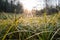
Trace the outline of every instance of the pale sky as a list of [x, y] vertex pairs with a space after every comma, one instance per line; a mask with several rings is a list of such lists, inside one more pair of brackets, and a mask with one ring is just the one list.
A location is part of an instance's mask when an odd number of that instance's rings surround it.
[[[45, 7], [45, 3], [43, 2], [46, 0], [17, 0], [15, 3], [16, 5], [17, 1], [20, 1], [23, 5], [24, 9], [28, 9], [31, 10], [32, 8], [39, 9], [37, 10], [42, 9]], [[51, 1], [47, 3], [50, 5], [54, 5], [54, 7], [57, 3], [58, 6], [58, 1], [56, 0], [51, 0]], [[8, 1], [10, 2], [11, 0]]]
[[[27, 6], [27, 8], [32, 7], [30, 9], [35, 7], [35, 8], [39, 10], [39, 9], [43, 9], [46, 5], [45, 4], [45, 0], [20, 0], [20, 2], [22, 2], [24, 7], [26, 8]], [[58, 5], [58, 1], [56, 0], [51, 0], [48, 2], [49, 6], [53, 5], [54, 6]]]
[[23, 5], [25, 9], [29, 9], [30, 10], [34, 8], [38, 10], [43, 8], [44, 6], [43, 7], [44, 3], [43, 0], [20, 0], [20, 1]]

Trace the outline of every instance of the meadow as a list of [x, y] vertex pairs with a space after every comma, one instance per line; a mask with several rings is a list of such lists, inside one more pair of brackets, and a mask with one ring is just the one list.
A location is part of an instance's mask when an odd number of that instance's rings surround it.
[[0, 16], [0, 40], [60, 40], [60, 13], [51, 15], [46, 15], [46, 13], [45, 13], [41, 16], [27, 17], [26, 18], [23, 14], [19, 14], [5, 13], [1, 13]]

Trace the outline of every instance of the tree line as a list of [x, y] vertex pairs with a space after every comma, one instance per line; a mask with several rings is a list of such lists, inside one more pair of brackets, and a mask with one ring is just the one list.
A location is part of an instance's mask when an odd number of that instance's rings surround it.
[[[40, 15], [44, 13], [47, 13], [49, 16], [50, 14], [55, 14], [55, 13], [58, 13], [60, 11], [60, 3], [59, 3], [59, 0], [56, 0], [57, 4], [55, 4], [55, 6], [52, 4], [51, 3], [53, 0], [44, 0], [46, 7], [40, 10], [36, 10], [36, 15]], [[50, 4], [49, 3], [50, 2]], [[58, 2], [57, 1], [58, 1]], [[50, 4], [51, 4], [51, 5]]]
[[[5, 12], [12, 13], [16, 12], [17, 13], [22, 13], [23, 12], [23, 8], [22, 4], [18, 1], [16, 6], [14, 3], [14, 2], [18, 0], [12, 0], [14, 1], [11, 0], [10, 4], [8, 1], [9, 0], [0, 0], [0, 12]], [[55, 8], [52, 4], [50, 7], [50, 4], [47, 4], [51, 1], [54, 1], [52, 0], [46, 0], [44, 1], [46, 6], [46, 7], [38, 11], [39, 10], [36, 10], [36, 14], [39, 15], [40, 15], [46, 12], [46, 13], [51, 14], [58, 13], [60, 10], [60, 5], [55, 5], [57, 6]], [[58, 1], [60, 0], [56, 0]], [[59, 4], [59, 2], [57, 3]]]
[[0, 12], [6, 12], [15, 13], [13, 12], [22, 13], [23, 11], [22, 3], [21, 5], [19, 1], [16, 6], [15, 3], [14, 5], [15, 0], [13, 1], [11, 0], [10, 4], [8, 1], [9, 0], [0, 0]]

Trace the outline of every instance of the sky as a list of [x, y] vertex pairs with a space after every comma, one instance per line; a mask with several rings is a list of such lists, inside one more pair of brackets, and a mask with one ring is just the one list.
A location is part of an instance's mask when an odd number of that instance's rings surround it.
[[43, 8], [44, 6], [43, 7], [44, 3], [43, 0], [20, 0], [20, 1], [23, 5], [25, 9], [27, 9], [32, 10], [33, 8], [39, 10]]
[[[24, 9], [27, 9], [32, 10], [33, 8], [39, 10], [44, 8], [44, 4], [43, 0], [18, 0], [15, 2], [16, 5], [18, 1], [20, 1], [23, 5]], [[12, 0], [8, 0], [9, 4], [11, 1]]]
[[[44, 8], [45, 6], [45, 1], [44, 3], [45, 0], [17, 0], [15, 3], [16, 5], [18, 1], [20, 1], [23, 5], [24, 9], [29, 9], [30, 10], [34, 8], [35, 9], [39, 10]], [[50, 0], [52, 1], [48, 2], [49, 5], [54, 5], [55, 7], [57, 3], [58, 6], [58, 1], [56, 0]], [[8, 1], [10, 2], [11, 0]]]

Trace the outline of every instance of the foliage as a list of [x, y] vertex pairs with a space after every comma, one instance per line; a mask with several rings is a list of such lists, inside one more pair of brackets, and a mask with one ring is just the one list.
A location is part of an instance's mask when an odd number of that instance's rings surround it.
[[[11, 0], [11, 3], [8, 2], [8, 0], [0, 0], [0, 12], [6, 12], [10, 13], [8, 12], [13, 13], [15, 12], [21, 13], [23, 12], [23, 8], [21, 3], [18, 2], [19, 5], [15, 5], [14, 2], [16, 2]], [[15, 11], [15, 10], [16, 10], [17, 11]], [[22, 12], [20, 12], [20, 11], [21, 11]]]

